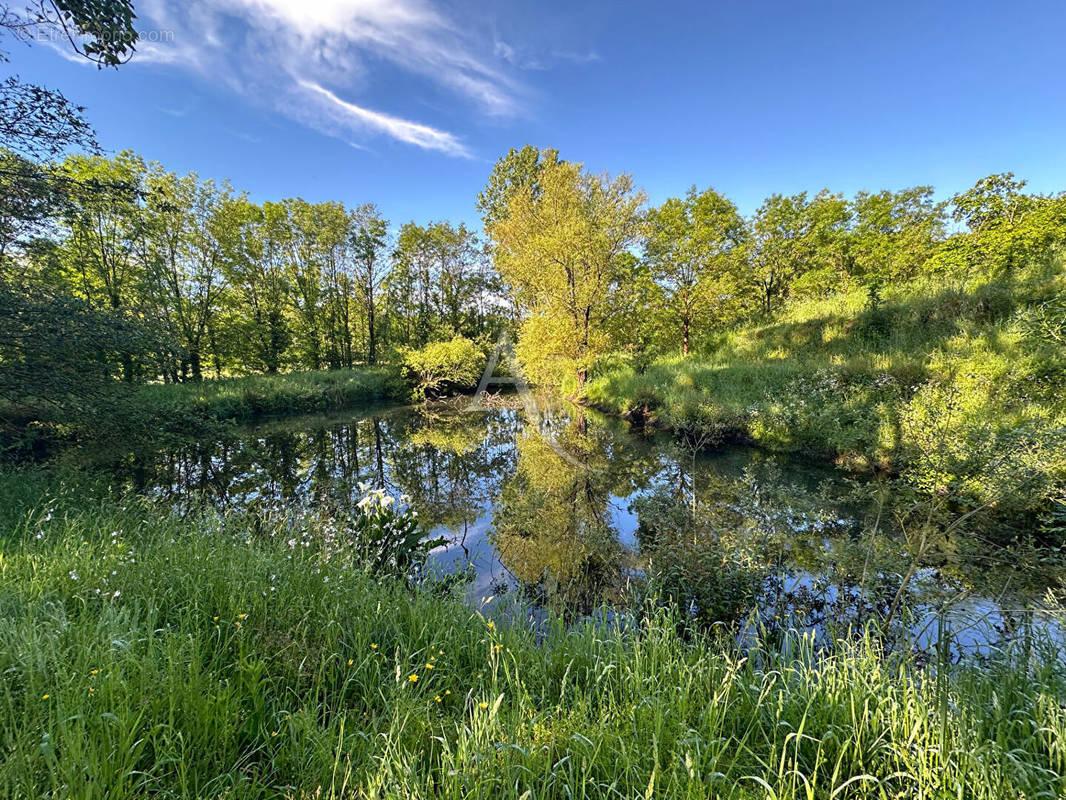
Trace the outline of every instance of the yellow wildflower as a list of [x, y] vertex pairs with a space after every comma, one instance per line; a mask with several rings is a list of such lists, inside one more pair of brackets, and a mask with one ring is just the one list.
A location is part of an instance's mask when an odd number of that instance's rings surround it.
[[248, 617], [248, 613], [241, 613], [243, 614], [238, 614], [238, 618], [239, 620], [243, 620], [247, 618]]
[[440, 695], [436, 695], [438, 696], [435, 696], [435, 700], [437, 703], [441, 703], [442, 702], [442, 698]]
[[483, 710], [487, 709], [489, 704], [485, 701], [482, 701], [478, 703], [479, 707], [479, 708]]
[[354, 663], [354, 659], [350, 659], [346, 662], [349, 667], [353, 665]]
[[428, 663], [425, 665], [425, 669], [429, 670], [433, 670], [435, 668], [433, 664], [432, 663]]
[[378, 645], [376, 643], [372, 643], [371, 642], [370, 647], [372, 650], [376, 650], [378, 649]]
[[45, 693], [47, 694], [42, 695], [42, 700], [47, 700], [50, 698], [50, 694]]
[[408, 681], [412, 683], [416, 683], [419, 679], [419, 676], [416, 674], [412, 674], [408, 676]]
[[489, 630], [494, 630], [495, 626], [494, 621], [491, 620], [487, 622], [487, 626]]

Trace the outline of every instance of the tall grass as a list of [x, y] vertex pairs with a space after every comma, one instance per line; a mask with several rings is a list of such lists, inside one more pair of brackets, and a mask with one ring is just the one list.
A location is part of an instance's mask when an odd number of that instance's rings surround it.
[[342, 547], [324, 550], [310, 522], [201, 513], [182, 518], [140, 500], [105, 501], [23, 473], [0, 477], [3, 528], [0, 555], [0, 797], [217, 797], [562, 798], [643, 797], [1060, 797], [1066, 790], [1066, 671], [1051, 645], [999, 652], [985, 664], [940, 665], [934, 676], [904, 655], [886, 656], [867, 638], [817, 653], [799, 636], [741, 651], [730, 638], [677, 638], [675, 621], [656, 611], [625, 629], [590, 623], [570, 629], [551, 619], [539, 632], [484, 618], [443, 592], [369, 579]]

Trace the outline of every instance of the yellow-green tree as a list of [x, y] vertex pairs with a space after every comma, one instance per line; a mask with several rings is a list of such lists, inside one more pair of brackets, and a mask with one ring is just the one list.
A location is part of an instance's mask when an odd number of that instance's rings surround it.
[[579, 392], [596, 360], [611, 348], [610, 322], [618, 307], [612, 298], [623, 284], [634, 260], [624, 256], [639, 241], [645, 193], [635, 190], [630, 176], [611, 177], [586, 173], [579, 164], [562, 162], [545, 165], [540, 172], [538, 193], [515, 192], [508, 195], [505, 214], [488, 226], [498, 269], [513, 293], [523, 319], [516, 353], [528, 377], [534, 382], [553, 383], [569, 375], [576, 378]]

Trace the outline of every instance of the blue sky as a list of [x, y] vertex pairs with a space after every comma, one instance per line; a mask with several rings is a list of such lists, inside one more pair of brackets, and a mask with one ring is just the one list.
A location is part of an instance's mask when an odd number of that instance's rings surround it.
[[655, 203], [695, 185], [717, 187], [749, 214], [768, 193], [828, 188], [842, 192], [932, 184], [943, 197], [992, 172], [1012, 170], [1038, 191], [1066, 190], [1066, 2], [1034, 2], [919, 2], [715, 0], [700, 3], [522, 0], [135, 0], [141, 31], [172, 31], [170, 42], [145, 41], [131, 64], [102, 72], [48, 47], [8, 44], [12, 69], [24, 78], [60, 89], [86, 109], [105, 149], [131, 149], [174, 170], [230, 181], [258, 201], [293, 196], [355, 204], [375, 201], [392, 221], [477, 220], [473, 202], [495, 159], [513, 145], [553, 146], [592, 169], [631, 173]]

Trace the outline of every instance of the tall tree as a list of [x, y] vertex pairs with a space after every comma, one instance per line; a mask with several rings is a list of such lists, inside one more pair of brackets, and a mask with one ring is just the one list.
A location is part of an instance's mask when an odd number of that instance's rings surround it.
[[270, 213], [241, 196], [222, 204], [220, 221], [235, 232], [227, 241], [224, 251], [223, 271], [229, 285], [233, 315], [230, 324], [241, 361], [246, 367], [271, 373], [277, 373], [284, 364], [291, 341], [291, 329], [287, 313], [290, 291], [285, 256], [287, 234], [284, 214], [276, 204], [270, 207]]
[[770, 314], [795, 288], [806, 294], [823, 294], [846, 280], [851, 264], [849, 233], [850, 209], [843, 197], [824, 190], [812, 199], [804, 192], [789, 196], [774, 194], [760, 206], [750, 224], [749, 276], [759, 296], [759, 304], [763, 313]]
[[367, 326], [367, 359], [372, 364], [377, 363], [378, 338], [377, 309], [381, 285], [388, 275], [388, 223], [374, 204], [363, 204], [350, 215], [351, 230], [350, 237], [353, 257], [355, 285], [362, 305]]
[[854, 218], [853, 234], [854, 240], [855, 273], [870, 281], [887, 281], [908, 279], [917, 274], [935, 251], [944, 235], [945, 221], [945, 204], [934, 201], [932, 187], [920, 186], [899, 191], [858, 192], [853, 202]]
[[[143, 217], [139, 204], [146, 168], [141, 157], [127, 151], [111, 159], [95, 156], [71, 156], [64, 161], [61, 168], [62, 177], [68, 181], [73, 199], [66, 209], [64, 221], [67, 235], [64, 245], [67, 268], [76, 291], [93, 308], [107, 308], [114, 312], [127, 311], [137, 305], [138, 289], [143, 277], [136, 254], [142, 232]], [[128, 357], [122, 366], [126, 381], [133, 381], [134, 364]]]
[[171, 338], [180, 345], [179, 364], [183, 376], [188, 370], [195, 381], [202, 378], [204, 345], [213, 329], [223, 288], [222, 265], [227, 237], [231, 235], [220, 210], [231, 197], [228, 187], [219, 188], [211, 181], [201, 182], [194, 173], [180, 177], [155, 165], [146, 178], [144, 221], [140, 249], [147, 291], [160, 310], [160, 317], [171, 330]]
[[[117, 66], [133, 56], [137, 39], [132, 2], [124, 0], [24, 0], [20, 8], [6, 3], [0, 6], [0, 28], [26, 43], [38, 40], [42, 34], [67, 44], [75, 53], [101, 66]], [[55, 157], [75, 147], [95, 148], [96, 144], [91, 128], [83, 117], [84, 109], [72, 103], [60, 92], [22, 81], [15, 75], [0, 81], [0, 147], [35, 161]], [[0, 61], [8, 61], [7, 54], [0, 50]]]
[[584, 173], [580, 165], [564, 162], [546, 166], [540, 173], [538, 193], [514, 192], [508, 198], [505, 215], [488, 228], [495, 245], [496, 265], [511, 288], [524, 316], [517, 354], [532, 380], [553, 380], [562, 369], [575, 377], [580, 391], [594, 362], [609, 348], [608, 322], [615, 310], [611, 297], [625, 277], [623, 267], [633, 263], [623, 255], [640, 240], [645, 193], [636, 191], [628, 174], [615, 178]]

